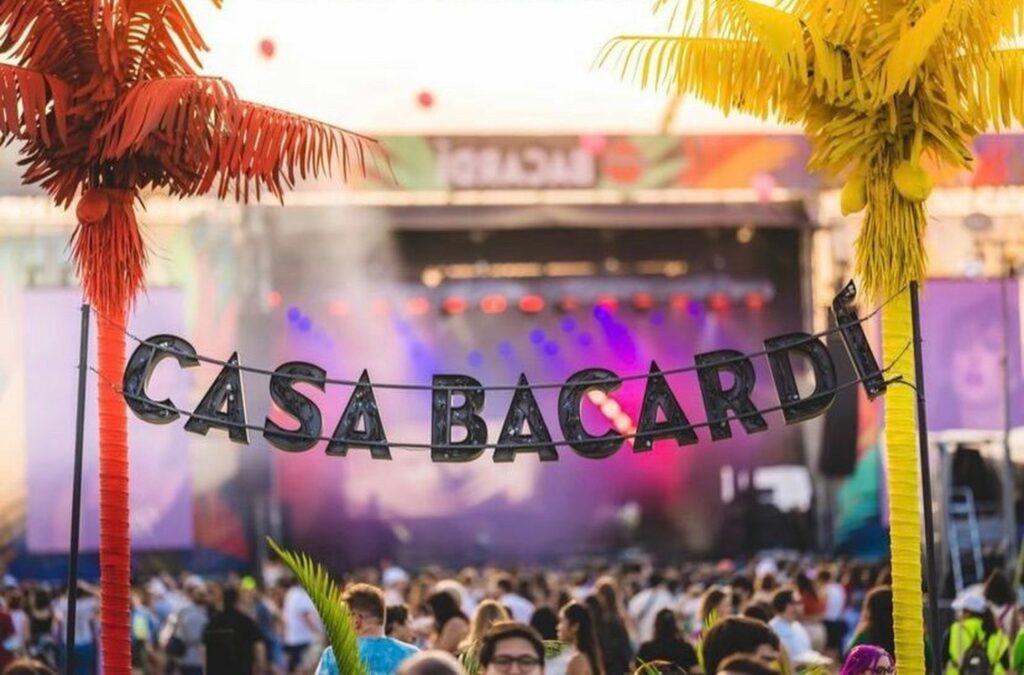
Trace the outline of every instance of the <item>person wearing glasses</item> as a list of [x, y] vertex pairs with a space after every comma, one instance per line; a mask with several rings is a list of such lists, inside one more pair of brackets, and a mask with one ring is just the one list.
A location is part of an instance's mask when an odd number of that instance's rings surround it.
[[493, 625], [491, 629], [481, 640], [479, 656], [481, 675], [545, 675], [545, 646], [537, 631], [525, 624], [514, 622], [500, 622]]
[[851, 650], [839, 675], [894, 675], [896, 671], [893, 658], [885, 649], [872, 645], [860, 645]]
[[[415, 647], [385, 635], [386, 613], [384, 594], [379, 588], [366, 584], [354, 584], [347, 589], [343, 598], [346, 604], [358, 637], [359, 656], [368, 668], [368, 675], [394, 675], [405, 660], [416, 654], [419, 650]], [[316, 670], [316, 675], [341, 675], [332, 649], [328, 646], [324, 651]]]

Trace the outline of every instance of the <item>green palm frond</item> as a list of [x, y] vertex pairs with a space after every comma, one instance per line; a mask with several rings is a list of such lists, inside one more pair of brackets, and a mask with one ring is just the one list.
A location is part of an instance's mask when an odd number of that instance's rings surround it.
[[603, 48], [597, 59], [597, 66], [613, 65], [618, 68], [623, 78], [635, 80], [640, 86], [675, 94], [689, 93], [727, 112], [736, 111], [765, 117], [773, 113], [784, 119], [790, 118], [793, 112], [786, 107], [793, 99], [793, 89], [798, 83], [776, 60], [769, 50], [757, 41], [698, 37], [681, 37], [657, 35], [625, 35], [611, 39]]
[[345, 675], [368, 675], [369, 671], [359, 656], [357, 636], [342, 596], [342, 591], [323, 567], [301, 552], [294, 552], [281, 549], [272, 538], [267, 537], [268, 545], [291, 571], [309, 595], [321, 619], [340, 672]]

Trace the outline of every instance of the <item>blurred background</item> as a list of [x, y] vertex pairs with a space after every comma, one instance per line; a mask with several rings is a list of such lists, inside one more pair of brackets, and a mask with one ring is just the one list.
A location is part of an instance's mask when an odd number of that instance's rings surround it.
[[[147, 295], [139, 300], [130, 329], [138, 336], [179, 333], [205, 355], [270, 368], [290, 359], [320, 363], [332, 377], [429, 384], [432, 373], [465, 373], [488, 385], [511, 384], [524, 372], [532, 383], [559, 382], [582, 367], [601, 366], [626, 375], [690, 365], [695, 353], [724, 348], [757, 351], [769, 335], [827, 329], [830, 300], [848, 277], [859, 220], [840, 216], [836, 187], [805, 171], [809, 148], [797, 131], [742, 117], [723, 117], [700, 104], [636, 91], [593, 61], [608, 36], [660, 30], [641, 2], [614, 0], [257, 0], [228, 3], [222, 11], [194, 2], [194, 16], [213, 50], [204, 60], [207, 72], [230, 78], [242, 96], [378, 136], [391, 154], [395, 177], [303, 185], [286, 203], [239, 206], [150, 195], [143, 221], [152, 252]], [[233, 445], [220, 431], [202, 437], [131, 420], [133, 531], [139, 570], [169, 567], [205, 572], [252, 569], [268, 533], [339, 568], [390, 558], [404, 564], [542, 561], [642, 549], [666, 556], [717, 557], [774, 548], [884, 556], [887, 548], [883, 470], [878, 444], [881, 409], [848, 388], [825, 418], [789, 428], [773, 413], [768, 432], [712, 444], [704, 431], [697, 447], [662, 441], [642, 455], [625, 446], [612, 458], [594, 463], [563, 449], [557, 465], [524, 455], [511, 464], [436, 465], [422, 452], [395, 450], [389, 463], [354, 448], [346, 458], [325, 457], [323, 443], [300, 455], [276, 451], [254, 433], [248, 446]], [[923, 309], [927, 387], [940, 536], [959, 536], [955, 521], [967, 489], [982, 545], [1009, 550], [1018, 519], [1001, 506], [1000, 475], [1018, 479], [1002, 458], [1023, 419], [1019, 265], [1024, 227], [1024, 133], [980, 137], [973, 172], [931, 169], [940, 187], [930, 201], [929, 270]], [[19, 182], [16, 148], [5, 148], [0, 163], [0, 300], [6, 323], [0, 333], [0, 550], [11, 573], [58, 578], [66, 574], [80, 294], [67, 253], [73, 218]], [[430, 401], [425, 393], [376, 390], [389, 440], [429, 443]], [[640, 411], [642, 383], [584, 403], [587, 427], [631, 429]], [[95, 414], [89, 409], [83, 527], [84, 576], [97, 576]], [[191, 409], [218, 373], [206, 365], [185, 372], [162, 366], [150, 391]], [[266, 377], [245, 376], [249, 422], [260, 425], [269, 408]], [[692, 421], [704, 419], [695, 379], [682, 374], [668, 379]], [[322, 406], [325, 434], [335, 427], [351, 391], [308, 392]], [[494, 391], [483, 410], [494, 439], [512, 396]], [[766, 364], [757, 362], [760, 407], [777, 405]], [[551, 428], [557, 430], [554, 402], [549, 389], [537, 394]], [[844, 357], [838, 359], [841, 383], [855, 377]]]

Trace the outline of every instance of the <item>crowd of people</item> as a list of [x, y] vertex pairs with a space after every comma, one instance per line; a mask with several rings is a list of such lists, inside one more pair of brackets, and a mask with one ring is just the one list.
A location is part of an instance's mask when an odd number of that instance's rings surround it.
[[[470, 568], [456, 572], [430, 568], [412, 574], [394, 564], [356, 571], [344, 579], [347, 609], [358, 637], [359, 655], [372, 675], [397, 673], [475, 675], [621, 675], [625, 673], [705, 673], [840, 672], [844, 675], [888, 675], [896, 670], [889, 571], [885, 566], [840, 562], [826, 563], [766, 558], [738, 567], [731, 562], [658, 568], [646, 563], [585, 566], [575, 570]], [[133, 662], [137, 675], [346, 675], [327, 641], [313, 601], [280, 563], [267, 563], [261, 576], [206, 579], [193, 575], [158, 575], [134, 586], [131, 625]], [[1024, 673], [1024, 641], [1016, 589], [1002, 573], [994, 572], [983, 587], [962, 594], [953, 605], [958, 613], [940, 648], [944, 673]], [[56, 672], [70, 651], [64, 640], [68, 597], [41, 584], [7, 578], [0, 607], [0, 672], [22, 675]], [[98, 593], [84, 583], [78, 588], [72, 652], [76, 675], [103, 673], [98, 652]]]

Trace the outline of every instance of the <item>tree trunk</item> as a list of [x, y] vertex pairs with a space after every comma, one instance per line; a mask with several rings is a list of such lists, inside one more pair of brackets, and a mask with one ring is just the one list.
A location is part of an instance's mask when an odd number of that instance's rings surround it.
[[100, 188], [86, 191], [76, 209], [79, 225], [72, 240], [72, 252], [87, 299], [97, 311], [98, 337], [98, 392], [100, 448], [100, 552], [101, 585], [100, 648], [104, 675], [131, 675], [130, 596], [129, 474], [126, 407], [120, 393], [125, 357], [125, 321], [133, 299], [142, 285], [146, 254], [134, 213], [135, 194], [134, 190]]
[[131, 675], [130, 626], [130, 570], [129, 505], [129, 474], [126, 406], [112, 383], [120, 383], [123, 375], [125, 352], [124, 322], [127, 308], [108, 307], [98, 316], [99, 406], [100, 464], [100, 514], [101, 626], [101, 650], [104, 675]]
[[[885, 441], [889, 503], [895, 655], [901, 673], [925, 673], [924, 617], [922, 595], [921, 548], [921, 500], [914, 389], [897, 383], [887, 389], [885, 400]], [[903, 290], [882, 312], [883, 355], [887, 364], [894, 364], [890, 375], [902, 377], [904, 382], [914, 384], [914, 352], [909, 291]], [[932, 664], [937, 670], [940, 664]]]

